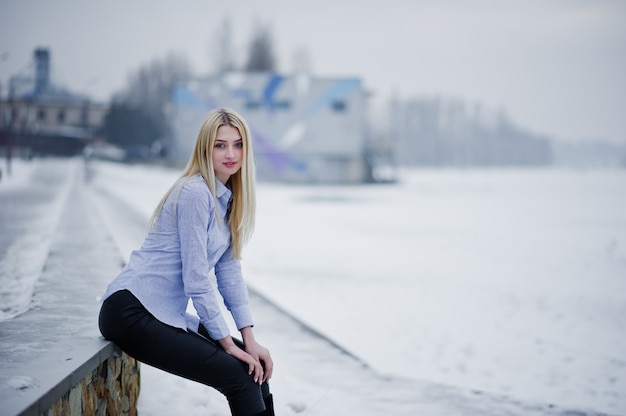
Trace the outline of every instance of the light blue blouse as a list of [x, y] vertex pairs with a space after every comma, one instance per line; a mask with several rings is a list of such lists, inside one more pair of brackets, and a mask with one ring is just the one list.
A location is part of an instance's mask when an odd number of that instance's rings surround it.
[[[172, 326], [186, 329], [195, 320], [186, 313], [188, 301], [192, 300], [200, 321], [214, 339], [222, 339], [229, 334], [229, 328], [220, 309], [217, 295], [209, 278], [210, 269], [215, 269], [217, 288], [233, 318], [238, 329], [253, 325], [248, 300], [248, 292], [242, 275], [240, 262], [230, 253], [230, 232], [226, 220], [227, 211], [232, 195], [231, 191], [217, 180], [217, 200], [219, 208], [216, 212], [215, 202], [205, 181], [200, 175], [195, 175], [170, 194], [157, 220], [140, 249], [132, 252], [128, 263], [117, 277], [111, 282], [102, 298], [103, 301], [114, 292], [127, 289], [160, 321]], [[217, 218], [218, 211], [222, 221]]]

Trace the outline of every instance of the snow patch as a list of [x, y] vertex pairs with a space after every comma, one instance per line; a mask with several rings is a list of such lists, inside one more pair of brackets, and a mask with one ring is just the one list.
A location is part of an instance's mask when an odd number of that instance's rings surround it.
[[7, 385], [11, 388], [15, 390], [21, 390], [21, 391], [29, 389], [39, 387], [39, 382], [35, 379], [29, 376], [14, 376], [7, 381]]

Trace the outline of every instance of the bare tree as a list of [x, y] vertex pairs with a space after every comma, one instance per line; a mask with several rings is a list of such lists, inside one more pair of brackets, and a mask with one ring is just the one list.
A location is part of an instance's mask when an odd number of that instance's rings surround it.
[[217, 70], [218, 73], [222, 73], [232, 71], [236, 69], [236, 65], [234, 55], [232, 29], [230, 18], [224, 18], [220, 27], [214, 38], [213, 48], [211, 56], [214, 66]]
[[167, 108], [172, 99], [173, 88], [177, 82], [189, 79], [191, 75], [190, 66], [186, 58], [179, 54], [173, 52], [160, 59], [156, 59], [141, 67], [129, 76], [126, 88], [113, 98], [109, 113], [105, 119], [103, 133], [108, 140], [127, 148], [161, 146], [170, 134], [170, 128], [167, 116]]
[[245, 67], [246, 71], [276, 71], [276, 57], [275, 57], [273, 41], [270, 28], [266, 26], [257, 25], [250, 42], [247, 62]]
[[141, 67], [134, 73], [130, 75], [125, 89], [120, 96], [121, 100], [132, 106], [137, 107], [142, 109], [150, 115], [159, 118], [163, 118], [165, 107], [171, 100], [171, 96], [173, 88], [177, 82], [188, 80], [191, 75], [190, 66], [186, 58], [182, 55], [174, 52], [169, 52], [164, 58], [156, 59]]
[[312, 63], [310, 57], [309, 50], [305, 47], [298, 47], [294, 52], [292, 57], [292, 61], [293, 69], [295, 73], [299, 73], [310, 74], [312, 71]]

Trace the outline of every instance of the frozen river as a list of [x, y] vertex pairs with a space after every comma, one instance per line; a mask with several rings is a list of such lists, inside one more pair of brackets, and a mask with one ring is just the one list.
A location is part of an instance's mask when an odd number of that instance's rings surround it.
[[[363, 186], [308, 186], [260, 183], [255, 237], [244, 253], [244, 270], [250, 285], [372, 365], [380, 372], [583, 409], [626, 414], [626, 224], [626, 171], [510, 170], [420, 170], [402, 172], [399, 184]], [[133, 205], [146, 218], [179, 172], [156, 168], [132, 167], [95, 163], [94, 186]]]
[[[399, 183], [391, 185], [338, 186], [309, 186], [262, 183], [258, 186], [257, 230], [244, 255], [243, 268], [250, 286], [368, 363], [380, 373], [492, 393], [530, 402], [553, 403], [561, 407], [626, 415], [626, 212], [626, 171], [508, 170], [415, 170], [402, 172]], [[180, 172], [162, 168], [91, 162], [91, 191], [104, 201], [122, 200], [125, 208], [110, 213], [108, 226], [115, 239], [115, 229], [147, 220], [155, 205]], [[71, 183], [61, 182], [72, 175], [59, 175], [57, 188], [63, 191], [54, 195], [30, 194], [48, 198], [40, 206], [38, 234], [29, 233], [21, 239], [0, 260], [4, 272], [18, 263], [13, 256], [32, 260], [19, 286], [2, 285], [3, 309], [7, 300], [19, 299], [5, 310], [5, 319], [25, 305], [37, 273], [45, 258], [46, 234], [52, 232]], [[10, 207], [10, 197], [18, 195], [38, 166], [16, 164], [13, 181], [0, 184], [0, 197], [5, 207]], [[142, 241], [121, 239], [116, 242], [124, 258]], [[151, 394], [163, 394], [165, 383], [151, 390], [147, 380], [142, 395], [145, 404]], [[26, 255], [18, 244], [28, 244], [38, 249]], [[82, 169], [76, 162], [67, 166], [67, 171]], [[196, 400], [181, 396], [181, 402]]]

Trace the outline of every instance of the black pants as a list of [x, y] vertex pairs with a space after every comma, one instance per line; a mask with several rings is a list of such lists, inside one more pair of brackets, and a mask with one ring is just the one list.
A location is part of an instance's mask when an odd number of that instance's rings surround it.
[[201, 324], [200, 332], [206, 337], [164, 324], [154, 317], [130, 291], [124, 290], [115, 293], [105, 300], [100, 310], [99, 323], [100, 331], [105, 338], [115, 343], [125, 352], [139, 361], [171, 373], [215, 388], [226, 396], [233, 416], [259, 415], [265, 410], [263, 398], [269, 396], [269, 388], [266, 383], [261, 386], [253, 381], [253, 376], [249, 375], [247, 365], [223, 351], [218, 343], [208, 338], [208, 334]]

